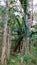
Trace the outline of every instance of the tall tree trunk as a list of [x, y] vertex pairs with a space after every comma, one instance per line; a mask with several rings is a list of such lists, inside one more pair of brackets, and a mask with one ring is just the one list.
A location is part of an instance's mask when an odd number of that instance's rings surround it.
[[8, 44], [7, 53], [7, 57], [9, 61], [10, 54], [11, 42], [11, 31], [9, 27], [9, 29], [8, 40]]
[[4, 0], [6, 4], [6, 8], [4, 16], [4, 27], [3, 34], [3, 38], [2, 49], [1, 61], [1, 64], [3, 65], [7, 65], [7, 27], [8, 15], [8, 0]]
[[2, 52], [1, 61], [2, 65], [5, 65], [6, 64], [7, 56], [7, 39], [6, 41], [7, 37], [7, 21], [4, 25], [4, 27], [3, 38], [2, 50]]

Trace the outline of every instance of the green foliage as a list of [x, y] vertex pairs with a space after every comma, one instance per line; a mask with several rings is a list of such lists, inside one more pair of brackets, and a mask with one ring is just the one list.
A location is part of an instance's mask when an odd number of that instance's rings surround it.
[[22, 27], [22, 19], [19, 17], [16, 18], [18, 24], [19, 24], [20, 27]]
[[[11, 55], [10, 58], [10, 62], [9, 60], [8, 65], [20, 65], [22, 61], [23, 65], [25, 63], [27, 65], [32, 65], [30, 64], [35, 65], [37, 65], [37, 59], [36, 55], [30, 54], [26, 55], [16, 54], [15, 55]], [[32, 50], [32, 52], [33, 52], [33, 51]], [[34, 53], [35, 53], [35, 52], [34, 51]]]
[[[15, 10], [17, 12], [18, 11], [17, 8], [13, 8], [9, 11], [6, 11], [6, 7], [1, 7], [0, 10], [0, 15], [2, 18], [1, 17], [2, 20], [0, 20], [0, 28], [2, 29], [4, 24], [3, 20], [4, 22], [4, 18], [6, 13], [8, 13], [7, 16], [8, 14], [8, 18], [6, 19], [8, 19], [7, 24], [8, 22], [8, 27], [12, 28], [11, 29], [11, 35], [13, 36], [14, 40], [12, 38], [12, 41], [11, 44], [12, 42], [11, 47], [11, 51], [17, 43], [17, 39], [18, 40], [20, 35], [24, 34], [29, 37], [29, 36], [31, 33], [31, 31], [27, 28], [26, 23], [26, 19], [24, 18], [25, 16], [21, 19], [19, 16], [15, 16], [14, 14]], [[37, 65], [37, 34], [36, 33], [32, 35], [31, 40], [32, 41], [33, 39], [34, 43], [36, 43], [35, 47], [32, 47], [31, 50], [31, 54], [27, 55], [24, 55], [18, 54], [10, 56], [10, 59], [7, 64], [10, 65], [20, 65], [21, 61], [24, 62], [26, 62], [26, 65]], [[24, 13], [29, 16], [28, 9], [27, 11], [28, 0], [20, 0], [22, 6], [24, 10]], [[0, 57], [1, 55], [1, 50], [2, 46], [1, 48], [2, 43], [1, 45], [2, 39], [2, 33], [0, 31]], [[16, 1], [14, 0], [9, 0], [10, 4], [14, 3]], [[37, 25], [35, 27], [37, 30]]]
[[31, 58], [31, 56], [29, 55], [24, 55], [23, 60], [24, 58], [24, 61], [28, 62]]
[[16, 1], [14, 0], [9, 0], [10, 4], [14, 3]]
[[20, 0], [21, 3], [25, 13], [27, 12], [28, 0]]

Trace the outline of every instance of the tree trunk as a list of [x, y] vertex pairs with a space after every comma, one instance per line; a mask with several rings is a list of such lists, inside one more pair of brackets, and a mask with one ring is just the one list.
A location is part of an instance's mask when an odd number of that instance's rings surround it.
[[7, 37], [7, 21], [4, 25], [4, 27], [3, 38], [2, 50], [2, 52], [1, 61], [2, 65], [5, 65], [7, 60], [7, 39], [6, 41]]
[[21, 50], [21, 54], [24, 54], [25, 52], [25, 37], [23, 37], [23, 45]]
[[8, 40], [8, 44], [7, 55], [8, 60], [9, 60], [10, 54], [11, 42], [11, 31], [9, 27], [9, 31]]
[[29, 38], [25, 37], [23, 39], [23, 44], [21, 52], [23, 54], [29, 54]]
[[29, 54], [29, 37], [28, 39], [27, 37], [26, 42], [25, 54]]

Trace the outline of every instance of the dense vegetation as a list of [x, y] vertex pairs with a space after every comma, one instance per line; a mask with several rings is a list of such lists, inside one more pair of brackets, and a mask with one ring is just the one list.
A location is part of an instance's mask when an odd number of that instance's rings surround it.
[[30, 16], [28, 9], [29, 4], [29, 0], [5, 0], [5, 5], [3, 6], [0, 5], [0, 65], [37, 65], [37, 25], [34, 26], [35, 30], [31, 30], [27, 23], [28, 23], [28, 18], [29, 20]]

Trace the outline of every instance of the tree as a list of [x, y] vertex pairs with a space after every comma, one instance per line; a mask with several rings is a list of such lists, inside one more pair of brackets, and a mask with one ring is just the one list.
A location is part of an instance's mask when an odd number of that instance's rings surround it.
[[7, 7], [6, 5], [6, 10], [4, 18], [4, 24], [3, 35], [3, 39], [2, 48], [2, 52], [1, 61], [2, 65], [5, 65], [7, 60], [7, 22], [8, 18], [7, 9], [8, 4], [7, 6], [7, 1], [6, 3]]

